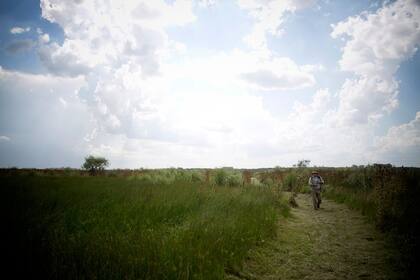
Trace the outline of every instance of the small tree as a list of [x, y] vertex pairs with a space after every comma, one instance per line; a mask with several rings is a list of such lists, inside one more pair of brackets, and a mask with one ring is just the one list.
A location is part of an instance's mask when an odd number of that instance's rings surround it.
[[83, 165], [82, 164], [82, 168], [88, 170], [91, 175], [95, 175], [97, 172], [102, 171], [109, 165], [109, 164], [108, 160], [103, 157], [95, 157], [91, 155], [87, 157], [85, 157], [85, 161]]

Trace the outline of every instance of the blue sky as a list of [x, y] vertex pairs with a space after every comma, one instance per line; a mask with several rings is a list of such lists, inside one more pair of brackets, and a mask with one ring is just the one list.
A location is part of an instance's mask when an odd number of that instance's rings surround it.
[[417, 50], [420, 43], [420, 6], [415, 0], [381, 1], [271, 0], [203, 1], [184, 0], [168, 1], [129, 1], [110, 3], [95, 1], [22, 0], [0, 2], [0, 167], [80, 167], [84, 156], [91, 154], [104, 156], [110, 159], [111, 167], [211, 167], [224, 166], [249, 167], [290, 166], [301, 159], [310, 159], [314, 165], [343, 166], [380, 162], [401, 165], [420, 166], [420, 104], [419, 91], [420, 55]]

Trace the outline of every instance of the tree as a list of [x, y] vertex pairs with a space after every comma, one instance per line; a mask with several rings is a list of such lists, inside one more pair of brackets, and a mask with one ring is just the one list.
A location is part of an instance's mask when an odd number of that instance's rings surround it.
[[85, 161], [83, 165], [82, 164], [82, 168], [88, 170], [91, 175], [95, 175], [96, 173], [104, 170], [109, 164], [108, 160], [103, 157], [95, 157], [91, 155], [87, 157], [85, 157]]

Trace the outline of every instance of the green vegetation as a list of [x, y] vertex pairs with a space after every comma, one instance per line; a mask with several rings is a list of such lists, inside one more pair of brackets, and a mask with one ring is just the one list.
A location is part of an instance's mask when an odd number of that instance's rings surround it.
[[[281, 276], [299, 279], [308, 274], [298, 265], [324, 269], [327, 276], [338, 278], [350, 271], [355, 278], [370, 275], [386, 275], [387, 271], [364, 260], [358, 263], [358, 253], [364, 253], [367, 261], [376, 258], [383, 264], [390, 260], [397, 265], [401, 278], [411, 279], [417, 271], [415, 258], [420, 242], [420, 213], [417, 203], [420, 196], [420, 168], [397, 168], [385, 164], [362, 167], [342, 168], [316, 168], [325, 181], [323, 196], [343, 204], [339, 205], [326, 201], [321, 206], [326, 208], [315, 216], [310, 209], [310, 197], [302, 194], [310, 191], [306, 183], [312, 169], [306, 167], [245, 170], [229, 168], [213, 169], [105, 170], [92, 177], [88, 171], [68, 168], [56, 169], [0, 169], [2, 203], [0, 211], [6, 228], [1, 239], [3, 252], [9, 256], [5, 266], [17, 277], [40, 276], [44, 278], [167, 279], [199, 279], [246, 278], [240, 266], [244, 264], [252, 271], [258, 270], [269, 279]], [[280, 215], [287, 216], [289, 209], [287, 201], [281, 194], [289, 190], [298, 207], [293, 209], [294, 216], [290, 219], [278, 219]], [[322, 248], [332, 243], [337, 257], [327, 255]], [[316, 266], [319, 249], [326, 254], [322, 259], [326, 266]], [[345, 205], [365, 215], [366, 219], [361, 219], [346, 209]], [[390, 239], [386, 241], [376, 235], [373, 224]], [[389, 257], [388, 243], [398, 249], [398, 254]], [[366, 271], [357, 274], [357, 268], [361, 263]], [[314, 246], [312, 242], [318, 235], [322, 236]], [[365, 220], [371, 223], [370, 227], [363, 224]], [[271, 259], [271, 265], [263, 265]], [[266, 273], [264, 266], [271, 269]], [[337, 272], [336, 267], [343, 269]]]
[[105, 167], [107, 167], [109, 164], [108, 160], [103, 157], [95, 157], [91, 155], [85, 158], [85, 160], [84, 165], [83, 163], [82, 168], [89, 171], [91, 175], [94, 175], [99, 172], [104, 171]]
[[[235, 271], [240, 267], [249, 249], [263, 241], [275, 237], [279, 213], [287, 214], [288, 208], [277, 194], [264, 187], [224, 187], [203, 183], [204, 177], [200, 171], [171, 170], [140, 172], [124, 177], [111, 173], [106, 176], [40, 176], [35, 173], [21, 174], [15, 171], [1, 176], [1, 210], [2, 220], [8, 226], [3, 231], [2, 248], [8, 259], [5, 265], [16, 278], [31, 277], [70, 279], [223, 279], [226, 270]], [[237, 185], [229, 183], [228, 179], [226, 185]]]

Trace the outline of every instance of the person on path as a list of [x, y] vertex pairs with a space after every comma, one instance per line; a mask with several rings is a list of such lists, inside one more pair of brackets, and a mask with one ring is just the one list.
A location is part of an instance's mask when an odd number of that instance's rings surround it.
[[317, 210], [320, 208], [321, 201], [321, 196], [322, 184], [324, 184], [324, 181], [317, 171], [312, 171], [311, 175], [308, 182], [311, 188], [311, 192], [312, 196], [314, 209]]

